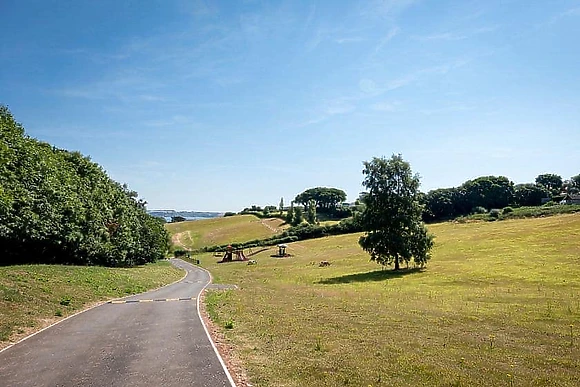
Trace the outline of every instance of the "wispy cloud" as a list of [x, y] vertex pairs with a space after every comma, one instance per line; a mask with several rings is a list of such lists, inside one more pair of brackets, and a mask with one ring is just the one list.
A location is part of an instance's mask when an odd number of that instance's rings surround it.
[[362, 8], [360, 12], [362, 16], [373, 17], [392, 18], [397, 16], [405, 10], [418, 2], [418, 0], [375, 0], [366, 5]]
[[387, 35], [383, 37], [375, 48], [374, 52], [375, 54], [377, 53], [390, 41], [400, 32], [400, 28], [395, 26], [388, 31]]
[[344, 98], [339, 98], [337, 99], [323, 102], [320, 106], [311, 113], [311, 118], [304, 121], [296, 125], [296, 127], [304, 127], [323, 122], [335, 116], [340, 115], [344, 115], [352, 112], [356, 110], [356, 107], [353, 102], [348, 99]]
[[446, 40], [447, 41], [460, 40], [465, 39], [468, 37], [464, 35], [455, 34], [450, 32], [445, 32], [447, 33], [441, 33], [423, 36], [414, 36], [413, 38], [417, 40], [424, 41]]
[[499, 29], [499, 25], [493, 25], [489, 26], [485, 26], [464, 31], [460, 32], [453, 32], [449, 31], [427, 35], [423, 35], [413, 36], [412, 38], [416, 40], [423, 41], [454, 41], [466, 39], [476, 35], [494, 32]]
[[351, 37], [347, 38], [341, 38], [335, 39], [335, 42], [339, 44], [353, 43], [365, 41], [367, 39], [365, 39], [361, 37]]
[[553, 16], [546, 22], [541, 24], [540, 26], [545, 25], [549, 25], [554, 24], [558, 22], [562, 19], [569, 17], [573, 17], [580, 16], [580, 7], [573, 7], [560, 12], [557, 14]]
[[383, 112], [394, 112], [398, 110], [401, 103], [396, 101], [382, 101], [384, 102], [379, 102], [371, 105], [370, 108], [373, 110]]

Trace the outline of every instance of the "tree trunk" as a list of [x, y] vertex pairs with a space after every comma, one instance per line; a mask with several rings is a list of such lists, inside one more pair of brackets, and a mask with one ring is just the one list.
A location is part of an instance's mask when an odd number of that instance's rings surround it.
[[394, 270], [397, 271], [400, 269], [399, 258], [397, 257], [396, 256], [394, 260], [395, 264]]

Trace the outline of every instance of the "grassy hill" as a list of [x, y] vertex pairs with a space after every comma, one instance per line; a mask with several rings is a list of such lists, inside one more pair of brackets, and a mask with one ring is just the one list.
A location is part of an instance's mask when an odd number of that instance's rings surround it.
[[132, 268], [115, 268], [48, 265], [21, 265], [0, 267], [0, 349], [6, 346], [12, 341], [38, 330], [61, 318], [65, 317], [100, 301], [143, 292], [172, 282], [182, 277], [184, 272], [170, 265], [166, 260]]
[[166, 224], [166, 228], [172, 235], [172, 240], [175, 247], [189, 249], [197, 249], [207, 246], [248, 241], [260, 238], [266, 238], [272, 236], [282, 227], [283, 221], [277, 218], [267, 219], [260, 219], [253, 215], [235, 215], [237, 216], [215, 218]]
[[[465, 224], [444, 223], [428, 226], [436, 236], [436, 246], [427, 270], [396, 273], [379, 268], [357, 245], [358, 235], [342, 235], [290, 244], [289, 251], [294, 257], [283, 259], [270, 258], [273, 250], [254, 255], [259, 264], [251, 267], [243, 263], [217, 264], [211, 255], [201, 256], [202, 262], [213, 274], [216, 282], [239, 284], [240, 290], [209, 293], [206, 299], [208, 310], [218, 325], [234, 327], [224, 331], [256, 386], [336, 386], [340, 385], [369, 386], [411, 385], [416, 386], [577, 386], [580, 375], [580, 214], [544, 218]], [[330, 260], [331, 267], [317, 267], [320, 260]]]

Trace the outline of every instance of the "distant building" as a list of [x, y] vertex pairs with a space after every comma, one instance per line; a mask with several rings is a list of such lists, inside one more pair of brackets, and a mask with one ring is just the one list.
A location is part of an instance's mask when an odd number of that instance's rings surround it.
[[563, 204], [580, 204], [580, 195], [578, 195], [566, 194], [566, 195], [561, 202]]

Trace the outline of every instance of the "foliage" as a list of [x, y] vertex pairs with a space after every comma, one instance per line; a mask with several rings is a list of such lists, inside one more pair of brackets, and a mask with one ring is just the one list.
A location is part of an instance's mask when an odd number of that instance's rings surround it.
[[542, 204], [542, 199], [551, 197], [551, 193], [548, 189], [541, 185], [533, 184], [519, 184], [514, 187], [514, 193], [513, 204], [516, 206], [537, 206]]
[[223, 216], [226, 217], [234, 216], [237, 214], [233, 212], [225, 212]]
[[187, 220], [185, 217], [181, 216], [175, 216], [171, 217], [171, 222], [174, 223], [183, 222]]
[[364, 162], [364, 176], [363, 185], [369, 190], [364, 199], [366, 208], [361, 217], [361, 224], [366, 233], [360, 238], [359, 243], [362, 248], [370, 254], [372, 260], [383, 265], [394, 263], [394, 269], [399, 270], [401, 261], [408, 263], [413, 257], [416, 264], [424, 265], [430, 257], [429, 253], [433, 245], [433, 240], [421, 220], [422, 208], [418, 200], [419, 176], [412, 174], [410, 164], [404, 161], [401, 155], [393, 155], [390, 159], [382, 158], [374, 158], [369, 162]]
[[487, 213], [487, 209], [485, 207], [479, 206], [477, 206], [473, 208], [471, 212], [474, 214], [485, 214]]
[[317, 220], [316, 213], [316, 205], [315, 201], [311, 199], [308, 203], [307, 207], [306, 218], [307, 222], [311, 224], [315, 224]]
[[294, 203], [292, 200], [290, 207], [290, 208], [287, 213], [285, 219], [288, 224], [293, 224], [294, 218]]
[[508, 214], [514, 212], [514, 209], [511, 207], [505, 207], [504, 209], [503, 207], [502, 214]]
[[555, 174], [551, 174], [542, 174], [537, 176], [535, 180], [536, 184], [540, 186], [544, 187], [549, 190], [553, 194], [559, 194], [562, 188], [563, 182], [562, 177]]
[[279, 210], [281, 213], [284, 209], [284, 200], [282, 196], [279, 203]]
[[336, 188], [320, 187], [308, 189], [295, 197], [295, 202], [302, 204], [306, 209], [312, 199], [315, 203], [316, 209], [320, 212], [333, 212], [336, 208], [338, 204], [344, 202], [346, 199], [346, 193], [342, 190]]
[[304, 214], [302, 209], [298, 207], [294, 207], [293, 210], [293, 220], [291, 224], [294, 226], [301, 224], [304, 220]]
[[116, 266], [128, 266], [157, 260], [164, 257], [168, 247], [168, 235], [164, 228], [163, 221], [147, 214], [145, 210], [145, 202], [137, 198], [137, 193], [110, 179], [101, 167], [79, 153], [58, 149], [25, 135], [23, 127], [17, 123], [6, 107], [0, 107], [0, 265], [34, 262]]

